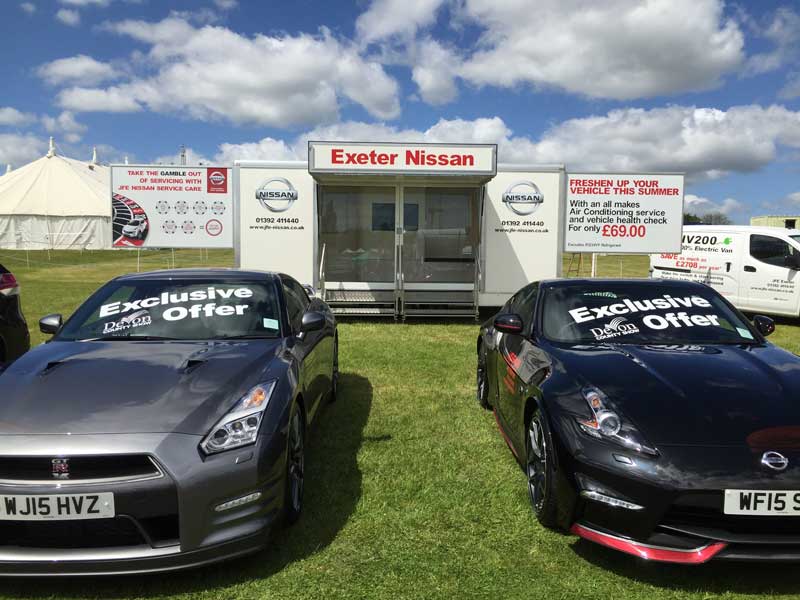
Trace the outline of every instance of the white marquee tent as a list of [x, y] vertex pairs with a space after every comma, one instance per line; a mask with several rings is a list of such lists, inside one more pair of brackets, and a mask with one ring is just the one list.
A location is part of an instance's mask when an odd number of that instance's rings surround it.
[[95, 155], [92, 162], [84, 162], [58, 155], [51, 137], [49, 150], [46, 156], [0, 176], [0, 248], [15, 249], [102, 249], [111, 247], [111, 203], [109, 199], [109, 168], [98, 164]]

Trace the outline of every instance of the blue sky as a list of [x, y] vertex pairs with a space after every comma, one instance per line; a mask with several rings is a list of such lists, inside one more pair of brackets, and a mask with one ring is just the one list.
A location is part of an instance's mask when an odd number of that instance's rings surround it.
[[499, 143], [500, 161], [522, 163], [565, 163], [570, 170], [681, 171], [688, 173], [687, 203], [697, 213], [722, 210], [741, 223], [753, 214], [800, 213], [800, 6], [796, 2], [768, 0], [735, 3], [718, 0], [361, 0], [354, 2], [217, 0], [170, 2], [151, 0], [3, 0], [0, 24], [0, 162], [17, 166], [43, 155], [51, 134], [64, 154], [87, 159], [96, 145], [103, 161], [174, 161], [179, 144], [186, 144], [194, 161], [228, 163], [237, 158], [303, 159], [306, 139], [391, 140]]

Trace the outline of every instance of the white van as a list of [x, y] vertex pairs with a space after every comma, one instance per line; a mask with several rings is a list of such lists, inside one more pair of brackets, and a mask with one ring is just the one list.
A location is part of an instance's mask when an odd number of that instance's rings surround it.
[[769, 227], [696, 225], [683, 227], [682, 250], [680, 254], [656, 254], [651, 256], [651, 274], [653, 278], [699, 281], [710, 285], [741, 310], [778, 315], [800, 316], [800, 230]]

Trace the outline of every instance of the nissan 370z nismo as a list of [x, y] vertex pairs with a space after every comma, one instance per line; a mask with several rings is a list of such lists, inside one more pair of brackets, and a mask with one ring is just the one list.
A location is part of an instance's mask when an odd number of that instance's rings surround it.
[[478, 340], [478, 402], [494, 411], [500, 430], [525, 473], [533, 511], [544, 526], [568, 530], [592, 542], [647, 559], [688, 564], [720, 559], [800, 561], [800, 358], [765, 341], [775, 326], [768, 317], [757, 316], [750, 322], [714, 290], [702, 284], [676, 281], [560, 280], [530, 284], [514, 295], [495, 317], [483, 325]]
[[252, 552], [266, 545], [268, 531], [282, 514], [290, 523], [299, 517], [303, 499], [305, 434], [325, 398], [335, 398], [338, 374], [336, 324], [324, 302], [309, 298], [302, 286], [288, 276], [256, 272], [216, 270], [177, 270], [119, 277], [98, 289], [62, 327], [60, 314], [41, 319], [41, 330], [56, 335], [48, 344], [37, 347], [0, 374], [0, 574], [92, 574], [156, 571], [199, 565]]

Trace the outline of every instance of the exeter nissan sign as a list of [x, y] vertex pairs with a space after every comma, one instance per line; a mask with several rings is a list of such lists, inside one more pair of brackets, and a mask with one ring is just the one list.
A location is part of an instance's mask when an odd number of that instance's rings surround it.
[[396, 173], [435, 174], [483, 175], [494, 176], [496, 172], [496, 144], [474, 145], [428, 144], [390, 144], [319, 142], [311, 141], [309, 145], [309, 172], [313, 174], [318, 173], [365, 173], [388, 174]]

